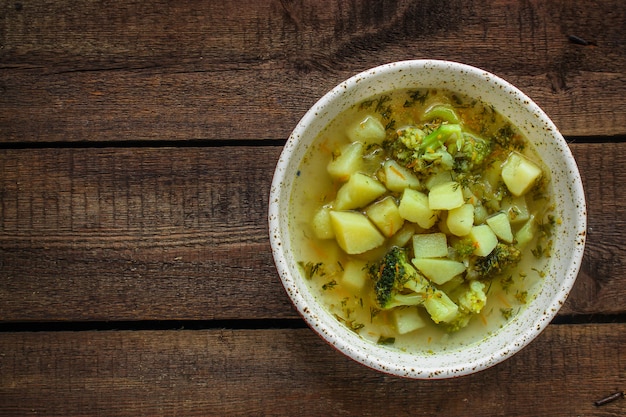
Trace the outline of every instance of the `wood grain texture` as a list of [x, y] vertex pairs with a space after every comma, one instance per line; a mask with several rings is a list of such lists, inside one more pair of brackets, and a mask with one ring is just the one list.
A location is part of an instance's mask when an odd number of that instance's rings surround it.
[[[349, 76], [376, 65], [404, 59], [433, 58], [460, 61], [486, 69], [516, 84], [542, 106], [566, 135], [625, 135], [626, 109], [626, 43], [622, 28], [626, 26], [626, 16], [621, 0], [533, 1], [383, 1], [368, 3], [331, 0], [310, 3], [298, 1], [236, 2], [152, 1], [41, 1], [30, 3], [0, 1], [0, 142], [35, 142], [286, 138], [302, 115], [324, 93]], [[570, 42], [567, 35], [575, 35], [594, 44], [581, 45]]]
[[[41, 149], [0, 151], [0, 321], [75, 320], [186, 320], [285, 318], [297, 318], [282, 288], [274, 267], [268, 241], [266, 216], [270, 182], [281, 147], [230, 147]], [[581, 144], [573, 143], [571, 147], [580, 165], [588, 202], [588, 240], [581, 273], [562, 314], [626, 314], [626, 272], [623, 231], [626, 227], [625, 196], [620, 187], [626, 180], [626, 143]]]
[[626, 414], [626, 400], [620, 400], [602, 407], [595, 407], [592, 402], [625, 387], [626, 324], [609, 325], [549, 326], [539, 338], [509, 360], [475, 375], [450, 380], [417, 381], [388, 376], [366, 368], [336, 352], [308, 329], [283, 330], [138, 331], [27, 333], [0, 333], [0, 413], [4, 416], [42, 415], [51, 416], [69, 415], [146, 416], [175, 415], [195, 416], [220, 415], [367, 415], [508, 417], [525, 416], [593, 416], [616, 417]]

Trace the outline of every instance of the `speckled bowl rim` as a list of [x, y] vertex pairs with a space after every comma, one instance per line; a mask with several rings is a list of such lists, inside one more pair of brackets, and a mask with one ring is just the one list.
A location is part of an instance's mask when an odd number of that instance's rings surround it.
[[[586, 234], [586, 206], [582, 183], [576, 163], [566, 142], [548, 116], [527, 96], [508, 82], [484, 70], [457, 62], [437, 60], [410, 60], [385, 64], [360, 73], [339, 84], [320, 99], [302, 118], [290, 136], [279, 158], [271, 185], [268, 215], [270, 244], [276, 267], [283, 285], [294, 306], [310, 327], [332, 346], [354, 360], [375, 370], [402, 377], [418, 379], [438, 379], [462, 376], [483, 370], [501, 362], [525, 347], [543, 331], [564, 303], [577, 277], [583, 256]], [[288, 234], [289, 222], [287, 211], [296, 172], [311, 140], [339, 112], [353, 104], [373, 95], [398, 88], [422, 88], [446, 88], [478, 98], [488, 103], [497, 103], [496, 109], [506, 116], [529, 136], [551, 170], [553, 187], [558, 194], [557, 203], [564, 227], [560, 227], [555, 238], [555, 249], [545, 281], [537, 295], [524, 310], [502, 328], [480, 342], [456, 349], [429, 354], [408, 353], [366, 341], [342, 325], [314, 298], [300, 272], [292, 252]]]

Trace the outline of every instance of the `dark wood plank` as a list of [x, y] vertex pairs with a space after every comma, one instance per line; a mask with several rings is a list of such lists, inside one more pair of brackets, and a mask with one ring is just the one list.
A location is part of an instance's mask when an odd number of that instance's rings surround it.
[[11, 333], [0, 334], [0, 414], [7, 417], [34, 414], [50, 416], [72, 415], [143, 416], [177, 415], [194, 416], [217, 415], [419, 415], [497, 417], [574, 415], [616, 417], [626, 414], [626, 399], [597, 408], [592, 402], [624, 388], [626, 324], [551, 326], [531, 344], [512, 358], [479, 374], [450, 380], [416, 381], [387, 376], [364, 367], [336, 352], [308, 329], [280, 330], [139, 331]]
[[[297, 318], [281, 286], [270, 254], [266, 220], [268, 193], [274, 166], [281, 149], [277, 147], [211, 147], [205, 148], [121, 148], [6, 150], [0, 151], [0, 321], [70, 320], [144, 320]], [[626, 144], [575, 144], [571, 146], [580, 165], [588, 198], [589, 230], [583, 267], [563, 314], [622, 314], [626, 312], [626, 273], [623, 231], [626, 227], [626, 201], [620, 185], [626, 181]]]
[[[550, 2], [466, 1], [378, 2], [374, 4], [336, 0], [310, 3], [277, 1], [209, 2], [179, 1], [174, 4], [161, 0], [148, 3], [117, 0], [105, 2], [78, 1], [0, 2], [0, 142], [97, 141], [286, 138], [304, 112], [329, 89], [347, 77], [373, 66], [402, 59], [433, 58], [456, 60], [484, 68], [510, 80], [537, 101], [567, 135], [624, 135], [626, 112], [626, 34], [626, 18], [621, 0], [601, 0], [594, 2], [562, 0]], [[582, 46], [569, 41], [567, 35], [575, 35], [594, 44]]]

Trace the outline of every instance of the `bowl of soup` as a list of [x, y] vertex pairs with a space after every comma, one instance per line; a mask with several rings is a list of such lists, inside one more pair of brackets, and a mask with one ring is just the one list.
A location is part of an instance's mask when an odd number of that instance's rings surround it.
[[300, 315], [321, 338], [345, 355], [366, 366], [385, 373], [415, 379], [451, 378], [481, 371], [512, 356], [539, 335], [562, 307], [577, 277], [585, 245], [586, 207], [580, 174], [569, 147], [553, 122], [528, 96], [502, 78], [481, 69], [459, 63], [436, 60], [412, 60], [386, 64], [355, 75], [329, 91], [302, 118], [290, 136], [278, 160], [271, 187], [269, 206], [269, 232], [273, 257], [284, 288]]

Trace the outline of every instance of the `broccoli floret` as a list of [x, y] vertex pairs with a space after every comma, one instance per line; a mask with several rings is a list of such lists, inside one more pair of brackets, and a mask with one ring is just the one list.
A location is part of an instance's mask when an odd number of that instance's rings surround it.
[[457, 314], [451, 318], [448, 322], [442, 323], [447, 332], [455, 332], [467, 326], [472, 318], [483, 310], [487, 298], [485, 288], [485, 284], [477, 280], [473, 280], [468, 283], [462, 285], [454, 291], [455, 295], [453, 297], [456, 301], [458, 307]]
[[482, 165], [485, 161], [488, 155], [492, 152], [492, 148], [487, 141], [477, 136], [468, 133], [464, 133], [461, 141], [459, 141], [456, 153], [453, 153], [455, 158], [455, 171], [468, 172]]
[[425, 294], [428, 290], [429, 284], [427, 280], [419, 274], [415, 268], [409, 263], [406, 250], [398, 247], [392, 247], [381, 260], [370, 265], [368, 271], [370, 276], [375, 282], [375, 290], [376, 302], [380, 308], [387, 309], [403, 305], [418, 305], [423, 303]]
[[521, 252], [515, 245], [499, 242], [491, 253], [485, 257], [478, 257], [475, 261], [473, 267], [469, 269], [471, 276], [483, 279], [492, 277], [501, 273], [509, 268], [518, 264], [522, 256]]
[[430, 174], [437, 170], [449, 171], [453, 169], [458, 172], [468, 172], [481, 165], [492, 151], [490, 144], [483, 139], [467, 132], [464, 132], [460, 124], [450, 123], [443, 123], [433, 128], [432, 125], [425, 125], [423, 129], [412, 127], [406, 128], [398, 131], [396, 136], [385, 143], [386, 148], [397, 161], [419, 173]]
[[459, 296], [458, 303], [460, 310], [467, 313], [476, 314], [480, 313], [486, 304], [485, 284], [476, 280], [472, 280], [465, 291]]
[[446, 142], [454, 140], [461, 135], [461, 127], [457, 124], [443, 124], [428, 133], [426, 132], [433, 127], [428, 127], [426, 131], [416, 127], [410, 127], [398, 131], [396, 136], [384, 144], [386, 148], [396, 160], [405, 166], [411, 168], [417, 173], [430, 174], [439, 167], [443, 170], [451, 170], [454, 166], [454, 158], [447, 150]]

